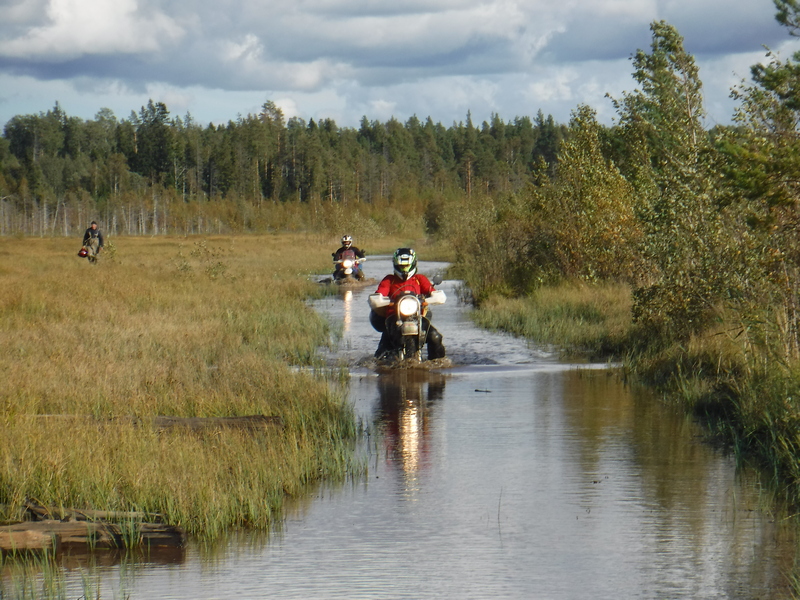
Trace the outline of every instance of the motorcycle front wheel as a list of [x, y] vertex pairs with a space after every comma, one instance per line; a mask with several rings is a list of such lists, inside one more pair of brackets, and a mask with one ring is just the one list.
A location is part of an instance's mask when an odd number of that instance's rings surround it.
[[405, 359], [412, 359], [420, 360], [420, 350], [419, 337], [414, 335], [409, 335], [407, 336], [403, 336], [403, 351]]

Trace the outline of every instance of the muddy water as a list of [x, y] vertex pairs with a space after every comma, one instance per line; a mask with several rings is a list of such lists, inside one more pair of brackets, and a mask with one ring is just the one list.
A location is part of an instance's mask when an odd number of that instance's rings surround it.
[[[240, 537], [209, 551], [191, 545], [180, 558], [99, 568], [102, 597], [148, 598], [515, 599], [648, 599], [781, 598], [794, 556], [795, 535], [788, 521], [778, 518], [752, 472], [738, 470], [729, 456], [701, 442], [694, 423], [662, 406], [645, 392], [626, 385], [601, 365], [564, 364], [514, 338], [480, 331], [469, 323], [454, 282], [442, 283], [449, 302], [435, 309], [434, 320], [445, 337], [451, 368], [378, 374], [368, 364], [380, 336], [368, 324], [366, 297], [374, 288], [355, 290], [318, 302], [315, 306], [342, 327], [342, 339], [327, 360], [351, 368], [350, 396], [369, 435], [363, 449], [370, 468], [366, 479], [323, 489], [290, 509], [280, 534]], [[377, 278], [388, 272], [389, 262], [369, 259], [366, 273]], [[422, 270], [429, 273], [443, 266], [423, 263]]]

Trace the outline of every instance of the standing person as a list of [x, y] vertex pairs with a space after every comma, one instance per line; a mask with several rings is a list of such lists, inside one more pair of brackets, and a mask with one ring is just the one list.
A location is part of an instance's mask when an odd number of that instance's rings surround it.
[[85, 231], [83, 239], [83, 246], [87, 248], [88, 253], [87, 257], [90, 262], [94, 263], [97, 261], [97, 257], [104, 245], [104, 239], [102, 233], [99, 229], [96, 221], [92, 221], [89, 228]]
[[[352, 251], [357, 259], [365, 260], [365, 252], [357, 247], [353, 246], [353, 236], [345, 234], [341, 239], [342, 246], [335, 252], [332, 254], [334, 263], [336, 263], [342, 259], [344, 253], [348, 251]], [[364, 279], [364, 274], [360, 266], [360, 261], [357, 261], [354, 270], [354, 272], [358, 280]], [[339, 266], [337, 263], [336, 270], [338, 273]]]
[[[440, 302], [444, 301], [444, 292], [436, 290], [433, 283], [424, 275], [417, 273], [417, 259], [415, 251], [411, 248], [398, 248], [393, 255], [393, 273], [385, 276], [379, 284], [375, 294], [385, 297], [393, 302], [387, 306], [386, 316], [382, 317], [373, 310], [370, 314], [370, 321], [373, 327], [383, 334], [374, 357], [379, 358], [392, 348], [392, 337], [397, 335], [397, 331], [393, 331], [392, 324], [395, 320], [396, 307], [393, 303], [398, 296], [409, 291], [418, 296], [424, 296], [428, 298], [435, 292], [441, 296]], [[426, 340], [429, 360], [445, 358], [445, 348], [443, 344], [443, 335], [425, 318], [424, 325], [427, 329]]]

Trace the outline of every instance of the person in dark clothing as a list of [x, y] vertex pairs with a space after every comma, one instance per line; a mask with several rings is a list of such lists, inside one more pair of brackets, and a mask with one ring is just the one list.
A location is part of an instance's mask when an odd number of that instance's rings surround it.
[[104, 245], [104, 239], [102, 233], [99, 229], [96, 221], [92, 221], [90, 227], [85, 231], [83, 239], [83, 245], [88, 251], [87, 257], [90, 262], [94, 263], [97, 261], [97, 257]]
[[344, 252], [348, 250], [351, 250], [355, 252], [357, 258], [365, 258], [365, 252], [356, 247], [352, 245], [352, 236], [348, 235], [344, 235], [341, 239], [342, 246], [333, 254], [333, 260], [339, 260]]
[[[365, 252], [352, 244], [353, 240], [351, 235], [344, 235], [341, 239], [342, 246], [338, 249], [332, 255], [334, 263], [337, 263], [342, 259], [345, 252], [352, 252], [358, 260], [355, 266], [354, 271], [356, 278], [360, 280], [364, 279], [364, 274], [360, 265], [361, 260], [365, 260]], [[337, 272], [339, 268], [338, 264], [336, 265]]]

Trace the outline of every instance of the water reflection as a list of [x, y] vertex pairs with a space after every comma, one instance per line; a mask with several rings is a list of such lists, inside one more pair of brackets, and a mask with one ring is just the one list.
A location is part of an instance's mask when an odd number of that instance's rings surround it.
[[[141, 574], [182, 568], [187, 561], [187, 549], [183, 548], [155, 547], [126, 550], [122, 549], [104, 549], [93, 552], [75, 551], [60, 551], [53, 555], [32, 553], [12, 560], [0, 555], [0, 599], [29, 599], [113, 597], [109, 596], [110, 582], [114, 581], [119, 590], [132, 589], [136, 584], [137, 577]], [[122, 593], [122, 597], [129, 597], [128, 593]]]
[[99, 550], [92, 553], [84, 552], [69, 552], [57, 554], [57, 559], [60, 565], [71, 570], [80, 570], [98, 567], [110, 567], [120, 565], [182, 565], [186, 559], [186, 547], [162, 547], [152, 546], [154, 547], [128, 550], [120, 549]]
[[680, 582], [697, 597], [749, 598], [762, 596], [755, 590], [771, 590], [777, 597], [788, 591], [787, 577], [793, 570], [797, 535], [782, 505], [760, 485], [758, 472], [737, 466], [731, 453], [703, 442], [699, 426], [689, 417], [660, 404], [647, 390], [621, 386], [613, 374], [574, 372], [563, 377], [558, 395], [564, 405], [565, 425], [574, 435], [575, 459], [581, 473], [588, 475], [580, 489], [581, 504], [587, 511], [598, 510], [617, 513], [628, 530], [628, 543], [641, 545], [641, 550], [649, 559], [636, 568], [660, 588], [678, 591]]
[[408, 492], [416, 489], [418, 471], [426, 468], [429, 452], [429, 440], [431, 419], [436, 403], [443, 398], [445, 386], [445, 376], [439, 373], [415, 369], [402, 369], [380, 375], [377, 386], [379, 396], [376, 411], [376, 420], [381, 431], [385, 458], [390, 462], [397, 464], [404, 473]]
[[342, 321], [343, 327], [343, 332], [346, 333], [350, 331], [353, 321], [353, 302], [354, 296], [352, 290], [346, 290], [343, 294], [343, 317]]

